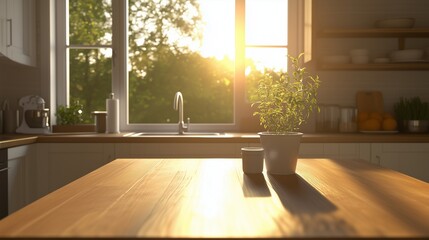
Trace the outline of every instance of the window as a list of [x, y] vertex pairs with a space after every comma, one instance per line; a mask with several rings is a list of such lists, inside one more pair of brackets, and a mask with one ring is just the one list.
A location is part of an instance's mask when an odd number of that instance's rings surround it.
[[68, 13], [69, 19], [68, 30], [68, 38], [66, 38], [66, 49], [68, 65], [68, 94], [65, 94], [71, 102], [78, 101], [84, 106], [86, 121], [91, 121], [90, 111], [105, 109], [105, 101], [112, 89], [112, 5], [110, 0], [68, 0]]
[[251, 115], [247, 94], [265, 68], [272, 68], [279, 71], [287, 69], [288, 37], [288, 0], [162, 0], [158, 1], [138, 0], [121, 1], [115, 0], [65, 0], [59, 2], [57, 12], [59, 17], [65, 16], [64, 21], [59, 21], [57, 33], [58, 44], [64, 42], [64, 47], [58, 50], [59, 62], [65, 67], [59, 69], [61, 80], [58, 86], [58, 104], [65, 104], [76, 99], [84, 105], [88, 123], [92, 121], [90, 111], [105, 109], [105, 100], [112, 91], [121, 101], [121, 131], [162, 130], [177, 130], [178, 113], [173, 110], [173, 98], [176, 91], [181, 91], [184, 97], [184, 106], [185, 118], [191, 118], [191, 129], [196, 131], [201, 130], [225, 131], [238, 129], [239, 118], [245, 115]]
[[[128, 9], [129, 23], [129, 45], [128, 52], [130, 69], [128, 74], [129, 84], [128, 92], [129, 100], [129, 124], [136, 124], [147, 123], [151, 124], [178, 123], [178, 114], [172, 107], [174, 94], [178, 91], [182, 92], [184, 99], [185, 118], [189, 117], [193, 124], [208, 124], [213, 123], [230, 124], [234, 122], [233, 110], [234, 72], [234, 1], [229, 0], [169, 1], [146, 1], [143, 6], [141, 0], [130, 0]], [[219, 18], [218, 12], [222, 12], [223, 17]]]

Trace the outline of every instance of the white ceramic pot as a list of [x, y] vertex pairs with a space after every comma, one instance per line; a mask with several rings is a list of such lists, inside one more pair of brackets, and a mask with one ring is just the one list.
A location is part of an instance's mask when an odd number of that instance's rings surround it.
[[303, 133], [297, 132], [292, 132], [285, 134], [278, 134], [266, 132], [259, 133], [262, 146], [264, 149], [264, 155], [266, 168], [268, 173], [272, 174], [287, 175], [294, 174], [296, 169], [300, 143]]

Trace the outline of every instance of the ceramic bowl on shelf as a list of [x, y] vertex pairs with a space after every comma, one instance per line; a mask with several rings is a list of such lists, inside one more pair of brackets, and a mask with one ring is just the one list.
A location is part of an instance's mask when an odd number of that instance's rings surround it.
[[390, 57], [393, 62], [409, 62], [418, 61], [422, 60], [422, 59], [424, 52], [422, 49], [408, 49], [404, 50], [400, 50], [394, 51], [390, 53]]
[[414, 27], [415, 21], [415, 19], [413, 18], [394, 18], [390, 19], [383, 19], [376, 21], [375, 26], [378, 28], [410, 28]]
[[355, 55], [357, 56], [352, 56], [351, 59], [352, 63], [355, 64], [365, 64], [369, 63], [369, 56], [367, 55]]
[[365, 56], [369, 55], [369, 53], [368, 49], [364, 49], [362, 48], [360, 49], [352, 49], [350, 50], [350, 54], [352, 57], [355, 56]]

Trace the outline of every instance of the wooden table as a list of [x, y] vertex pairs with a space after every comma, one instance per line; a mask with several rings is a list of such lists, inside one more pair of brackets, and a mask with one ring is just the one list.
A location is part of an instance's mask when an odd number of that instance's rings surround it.
[[241, 172], [241, 159], [118, 159], [54, 192], [0, 221], [0, 236], [37, 237], [51, 237], [55, 236], [76, 237], [236, 237], [338, 236], [390, 236], [399, 237], [420, 236], [429, 237], [429, 184], [390, 170], [381, 168], [362, 161], [321, 159], [299, 159], [296, 175], [278, 176], [263, 174], [245, 175]]

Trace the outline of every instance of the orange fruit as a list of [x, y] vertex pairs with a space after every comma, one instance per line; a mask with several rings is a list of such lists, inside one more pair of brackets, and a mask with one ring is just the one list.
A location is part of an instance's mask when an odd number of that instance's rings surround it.
[[397, 126], [397, 123], [395, 119], [391, 118], [385, 118], [382, 123], [382, 129], [385, 131], [392, 131], [396, 130]]
[[384, 113], [383, 115], [383, 119], [390, 118], [394, 118], [392, 114], [388, 113]]
[[369, 116], [368, 112], [365, 112], [361, 111], [363, 112], [358, 112], [358, 116], [357, 119], [358, 117], [358, 122], [362, 122], [366, 120], [368, 120]]
[[372, 118], [369, 119], [364, 121], [360, 123], [360, 130], [365, 131], [379, 131], [381, 128], [381, 122], [376, 119]]
[[376, 119], [381, 122], [383, 120], [383, 116], [382, 113], [376, 112], [372, 112], [369, 114], [369, 118], [372, 119]]

